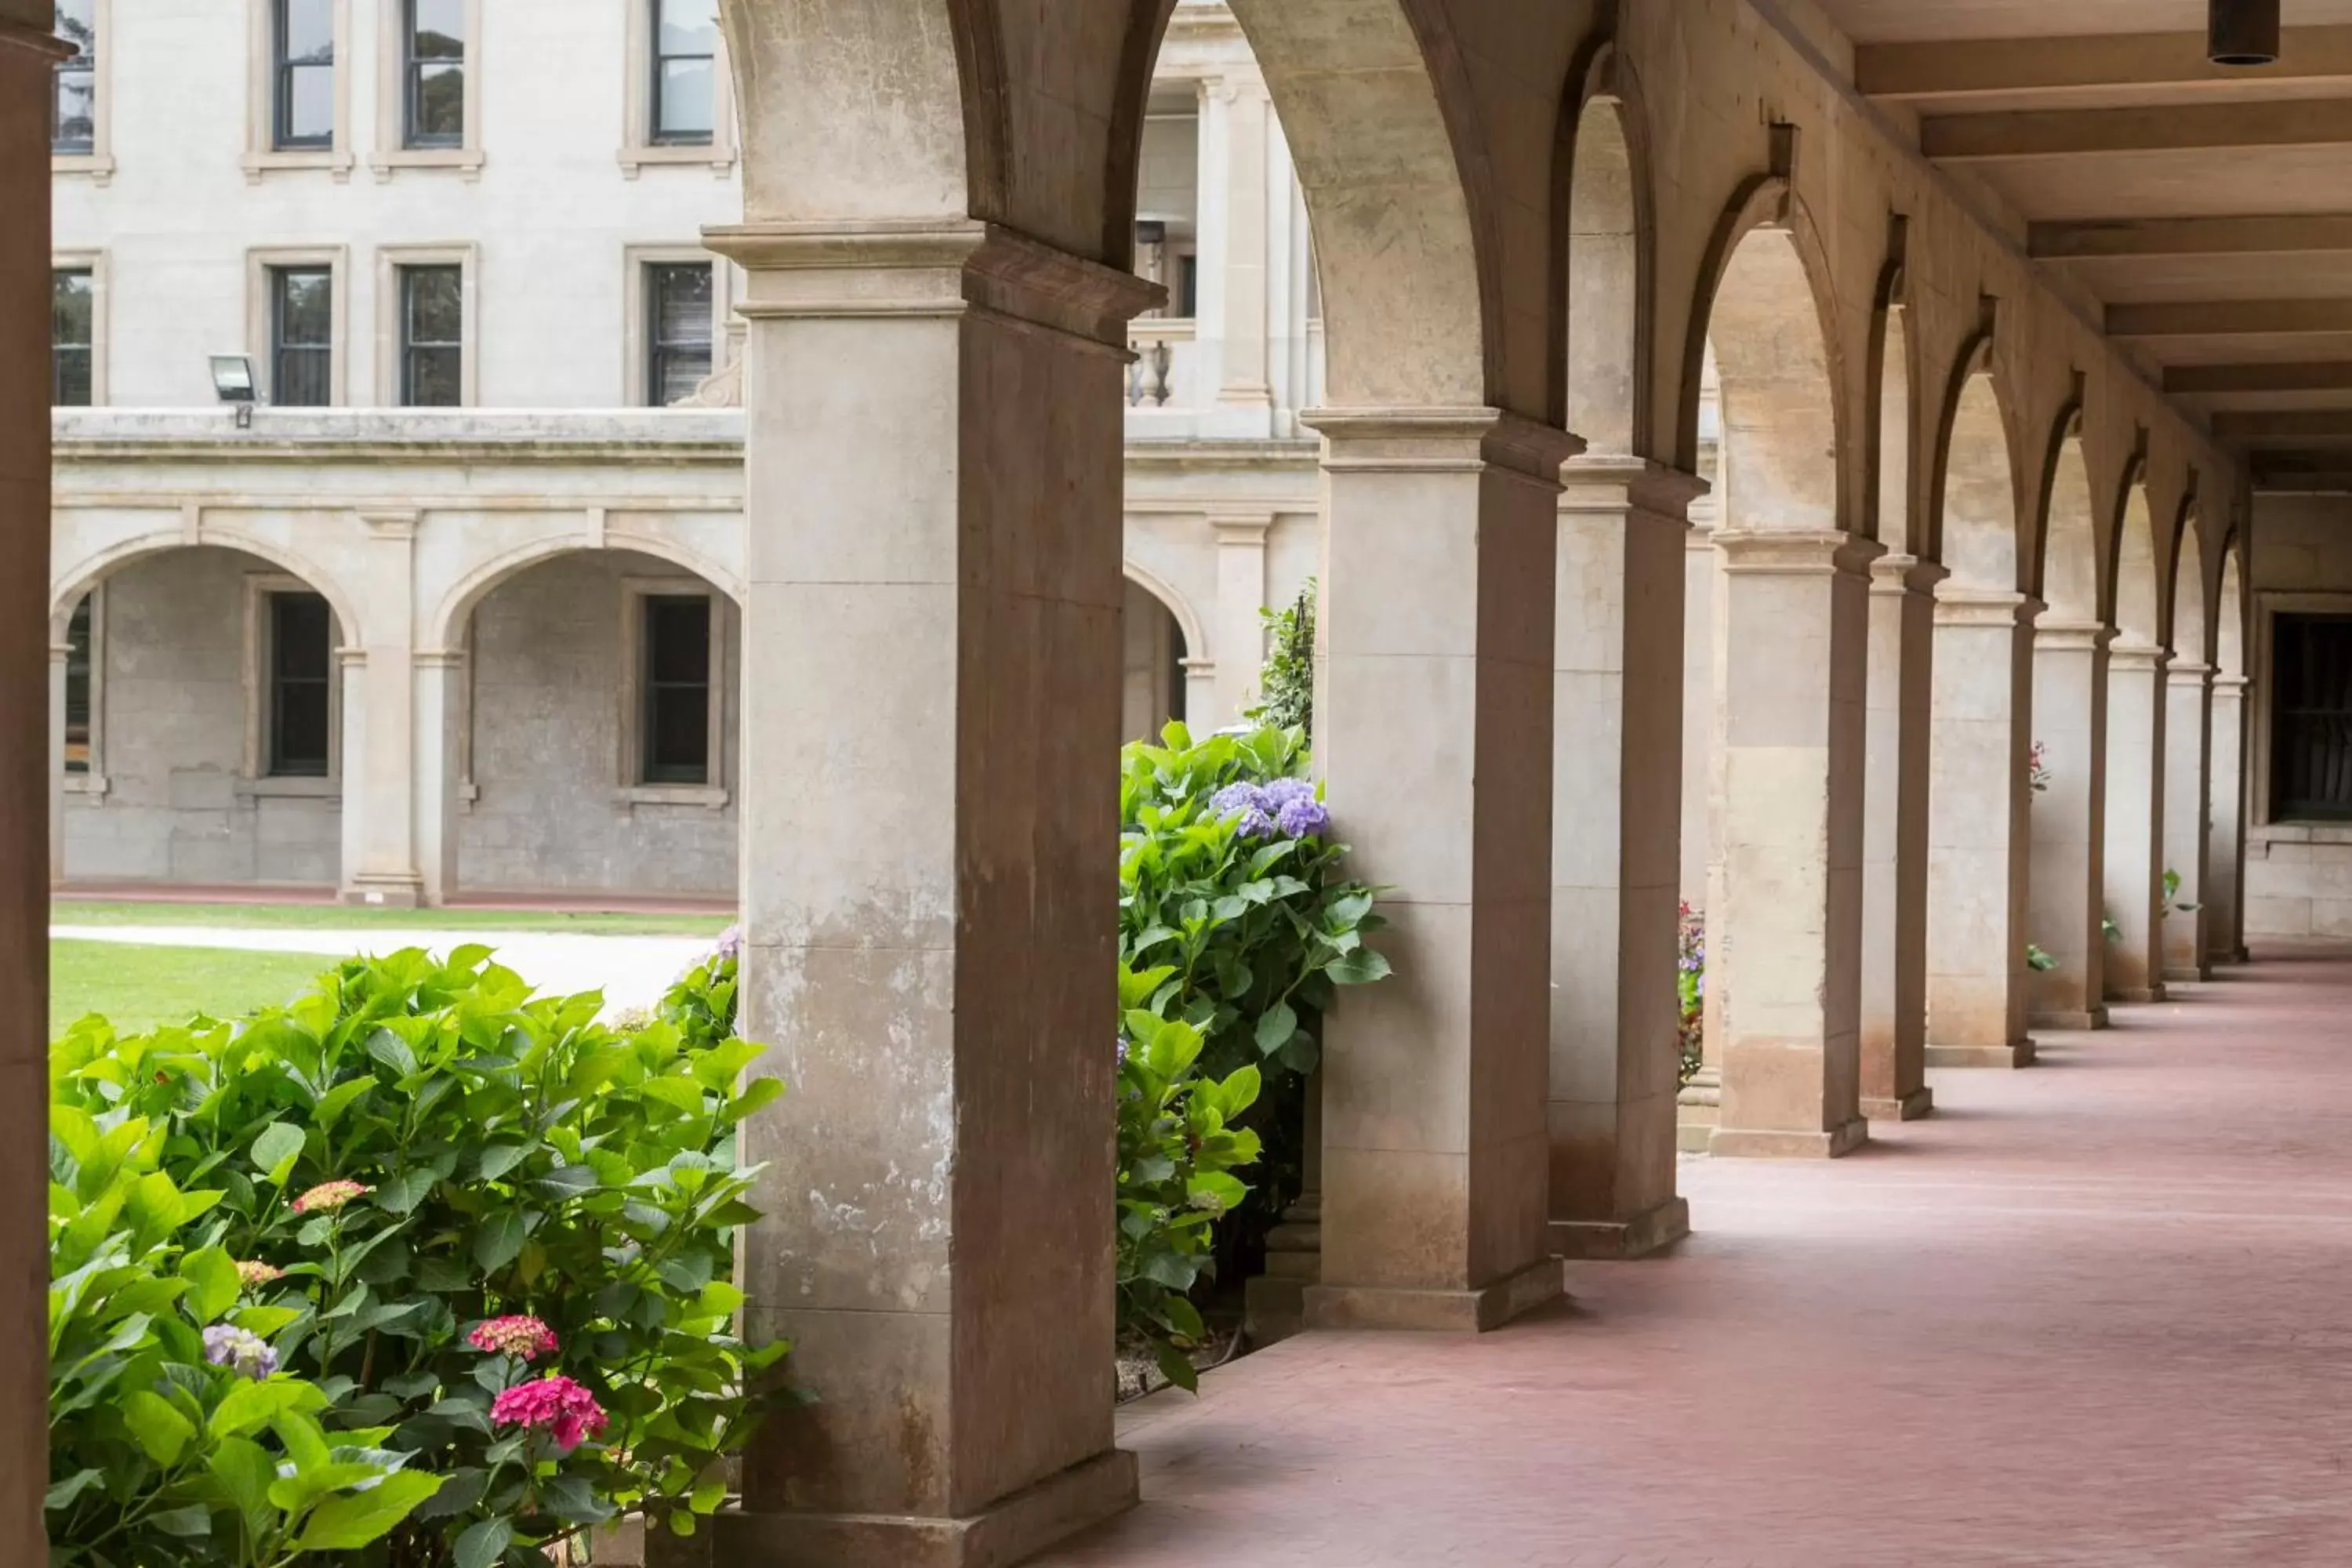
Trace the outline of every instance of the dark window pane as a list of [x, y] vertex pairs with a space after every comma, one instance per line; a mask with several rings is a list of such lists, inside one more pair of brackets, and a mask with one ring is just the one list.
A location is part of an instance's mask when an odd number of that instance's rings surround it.
[[61, 269], [53, 273], [52, 346], [53, 368], [52, 403], [58, 406], [88, 406], [92, 401], [92, 380], [94, 322], [94, 283], [92, 272], [83, 269]]
[[715, 93], [715, 62], [708, 58], [664, 59], [657, 80], [656, 140], [673, 143], [698, 144], [712, 140], [716, 116]]
[[460, 63], [428, 63], [415, 67], [410, 113], [410, 145], [425, 147], [462, 145], [464, 138], [464, 66]]
[[690, 395], [711, 373], [713, 325], [712, 268], [706, 263], [653, 265], [647, 268], [649, 348], [649, 402], [665, 407]]
[[409, 0], [413, 59], [462, 59], [464, 56], [465, 22], [463, 0]]
[[69, 624], [65, 686], [65, 766], [68, 773], [89, 773], [91, 761], [91, 702], [94, 647], [93, 596], [85, 594], [78, 604]]
[[281, 341], [290, 345], [322, 346], [331, 343], [332, 322], [332, 274], [325, 269], [287, 269], [278, 271], [280, 296], [279, 331]]
[[331, 272], [322, 268], [273, 268], [273, 401], [280, 406], [325, 406], [331, 403], [333, 306]]
[[331, 616], [324, 598], [313, 593], [286, 593], [270, 595], [270, 724], [269, 773], [282, 776], [325, 776], [329, 771], [331, 711]]
[[450, 265], [403, 268], [402, 403], [410, 406], [458, 406], [462, 401], [462, 270]]
[[51, 132], [51, 152], [68, 155], [90, 153], [95, 147], [95, 104], [96, 89], [94, 70], [84, 65], [68, 64], [57, 68]]
[[2282, 615], [2273, 623], [2273, 814], [2282, 817], [2352, 819], [2352, 618]]
[[417, 344], [456, 344], [462, 340], [462, 270], [457, 266], [419, 266], [403, 269], [407, 305], [406, 326], [409, 342]]
[[643, 774], [647, 783], [708, 784], [710, 771], [710, 674], [711, 600], [704, 595], [661, 595], [644, 600], [644, 652]]
[[657, 0], [659, 16], [656, 28], [657, 50], [663, 55], [715, 55], [719, 36], [718, 0]]

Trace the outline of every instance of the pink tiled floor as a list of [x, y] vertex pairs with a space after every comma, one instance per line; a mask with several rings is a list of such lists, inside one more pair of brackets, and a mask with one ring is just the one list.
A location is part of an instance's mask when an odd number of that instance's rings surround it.
[[2352, 1565], [2352, 956], [2280, 953], [2162, 1006], [2121, 1009], [2112, 1032], [2044, 1037], [2046, 1064], [2023, 1073], [1937, 1073], [1938, 1113], [1833, 1166], [1704, 1162], [1684, 1167], [1698, 1235], [1673, 1258], [1569, 1268], [1570, 1308], [1485, 1338], [1310, 1335], [1250, 1358], [1212, 1379], [1202, 1400], [1165, 1395], [1135, 1412], [1123, 1441], [1143, 1458], [1143, 1508], [1045, 1561], [1065, 1567], [1474, 1564], [1636, 1568], [2052, 1564], [2095, 1568]]

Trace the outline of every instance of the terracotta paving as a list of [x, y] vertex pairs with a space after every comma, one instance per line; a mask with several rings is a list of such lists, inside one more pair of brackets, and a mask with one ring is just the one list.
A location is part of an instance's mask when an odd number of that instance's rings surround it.
[[1569, 1268], [1570, 1307], [1483, 1339], [1315, 1334], [1266, 1351], [1213, 1376], [1200, 1401], [1164, 1395], [1132, 1412], [1123, 1441], [1142, 1457], [1145, 1505], [1045, 1562], [1064, 1567], [1539, 1564], [1546, 1568], [1888, 1568], [1900, 1564], [2149, 1568], [2352, 1564], [2352, 953], [2278, 952], [2164, 1005], [2121, 1009], [2110, 1032], [2042, 1036], [2045, 1064], [2023, 1072], [1935, 1074], [1938, 1112], [1832, 1166], [1700, 1161], [1684, 1167], [1698, 1234], [1671, 1258]]

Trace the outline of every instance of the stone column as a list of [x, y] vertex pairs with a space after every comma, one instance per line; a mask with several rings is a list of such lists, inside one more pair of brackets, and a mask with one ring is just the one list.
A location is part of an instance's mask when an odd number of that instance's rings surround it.
[[[1202, 138], [1205, 158], [1215, 160], [1217, 178], [1202, 182], [1204, 224], [1200, 333], [1217, 378], [1214, 403], [1203, 415], [1202, 434], [1214, 437], [1266, 439], [1273, 434], [1268, 337], [1271, 100], [1264, 80], [1252, 70], [1216, 77], [1204, 83]], [[1212, 197], [1221, 202], [1213, 215], [1205, 209]]]
[[1863, 1110], [1872, 1120], [1913, 1120], [1930, 1114], [1933, 1092], [1926, 1086], [1927, 879], [1936, 587], [1948, 576], [1945, 567], [1907, 554], [1888, 554], [1872, 563], [1868, 677], [1860, 1043]]
[[418, 649], [415, 655], [415, 766], [418, 865], [425, 903], [445, 906], [460, 889], [457, 814], [463, 752], [463, 727], [467, 722], [467, 656], [464, 648]]
[[2210, 838], [2210, 717], [2214, 670], [2208, 665], [2176, 662], [2168, 671], [2165, 763], [2166, 779], [2162, 839], [2165, 869], [2178, 874], [2179, 885], [2162, 913], [2163, 975], [2167, 982], [2203, 980], [2211, 976], [2206, 952], [2207, 898], [2206, 873]]
[[49, 783], [47, 804], [49, 879], [53, 886], [66, 881], [66, 810], [68, 777], [66, 767], [67, 692], [68, 663], [72, 650], [68, 644], [54, 644], [49, 647], [48, 675], [49, 710], [48, 731]]
[[2246, 779], [2246, 691], [2250, 683], [2244, 676], [2222, 675], [2215, 679], [2211, 701], [2211, 837], [2208, 860], [2208, 952], [2215, 963], [2240, 963], [2249, 961], [2243, 937]]
[[1562, 1274], [1547, 1236], [1550, 886], [1555, 565], [1560, 467], [1580, 445], [1563, 433], [1493, 409], [1322, 410], [1327, 519], [1316, 757], [1339, 828], [1357, 847], [1361, 877], [1382, 886], [1393, 978], [1346, 998], [1328, 1021], [1323, 1069], [1324, 1184], [1321, 1282], [1306, 1293], [1307, 1327], [1486, 1330], [1559, 1295]]
[[743, 1510], [719, 1521], [729, 1561], [871, 1567], [1016, 1562], [1135, 1500], [1133, 1459], [1113, 1450], [1115, 881], [1122, 573], [1120, 533], [1126, 323], [1158, 293], [1130, 276], [982, 223], [943, 220], [818, 230], [793, 223], [712, 228], [707, 243], [747, 268], [749, 398], [741, 778], [746, 1036], [772, 1045], [755, 1071], [782, 1079], [790, 1091], [746, 1130], [744, 1158], [766, 1164], [744, 1253], [747, 1333], [793, 1342], [792, 1375], [823, 1398], [766, 1429], [743, 1464]]
[[1709, 1035], [1720, 1034], [1720, 1121], [1708, 1142], [1714, 1154], [1833, 1158], [1867, 1141], [1860, 1103], [1859, 1039], [1863, 807], [1870, 563], [1883, 552], [1875, 542], [1841, 532], [1718, 531], [1725, 604], [1717, 621], [1719, 872], [1708, 913], [1708, 979], [1716, 1005]]
[[41, 1509], [48, 1475], [46, 1363], [47, 930], [50, 860], [46, 815], [27, 808], [42, 795], [50, 760], [49, 596], [51, 562], [49, 359], [51, 244], [47, 127], [52, 61], [63, 52], [49, 36], [55, 18], [49, 0], [0, 0], [0, 523], [10, 562], [0, 592], [16, 597], [0, 620], [0, 797], [20, 803], [0, 827], [0, 1563], [31, 1565], [47, 1561]]
[[1193, 728], [1203, 731], [1237, 722], [1244, 710], [1257, 703], [1265, 644], [1262, 616], [1266, 601], [1265, 549], [1274, 515], [1262, 511], [1235, 514], [1212, 512], [1209, 518], [1216, 543], [1217, 570], [1214, 640], [1217, 662], [1213, 705], [1193, 718]]
[[2030, 1022], [2035, 1028], [2084, 1029], [2105, 1026], [2105, 971], [2107, 945], [2101, 931], [2104, 886], [2107, 629], [2098, 623], [2043, 621], [2035, 631], [2033, 678], [2034, 736], [2043, 752], [2048, 787], [2031, 798], [2031, 916], [2026, 935], [2057, 961], [2057, 968], [2029, 974]]
[[2116, 936], [2107, 945], [2106, 996], [2111, 1002], [2143, 1003], [2163, 1000], [2160, 896], [2165, 813], [2166, 651], [2147, 645], [2126, 642], [2111, 647], [2108, 665], [2106, 830], [2105, 860], [2105, 917], [2116, 924]]
[[1675, 1193], [1679, 1010], [1675, 989], [1686, 509], [1702, 487], [1692, 477], [1638, 458], [1586, 456], [1567, 464], [1559, 505], [1554, 717], [1549, 1110], [1551, 1247], [1572, 1258], [1639, 1258], [1688, 1234], [1687, 1204]]
[[2032, 624], [2040, 604], [2020, 594], [1967, 588], [1948, 581], [1937, 592], [1927, 938], [1927, 1064], [1931, 1067], [2023, 1067], [2033, 1059], [2027, 1033], [2024, 987], [2029, 847], [2027, 758], [2032, 734]]
[[[416, 849], [415, 726], [418, 715], [415, 689], [413, 559], [418, 516], [414, 510], [361, 512], [367, 532], [362, 589], [365, 595], [364, 701], [347, 704], [342, 783], [346, 850], [342, 896], [345, 902], [392, 907], [416, 907], [425, 898]], [[357, 637], [362, 629], [345, 627], [346, 637]], [[352, 721], [355, 705], [362, 721]]]

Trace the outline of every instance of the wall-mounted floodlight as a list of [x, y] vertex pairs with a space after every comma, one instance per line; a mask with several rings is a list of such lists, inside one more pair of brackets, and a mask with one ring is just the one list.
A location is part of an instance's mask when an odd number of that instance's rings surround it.
[[212, 378], [219, 401], [234, 408], [236, 428], [250, 428], [257, 397], [255, 374], [250, 356], [242, 353], [209, 355]]
[[2209, 23], [2209, 59], [2215, 65], [2232, 67], [2258, 67], [2276, 64], [2281, 46], [2281, 0], [2210, 0]]

